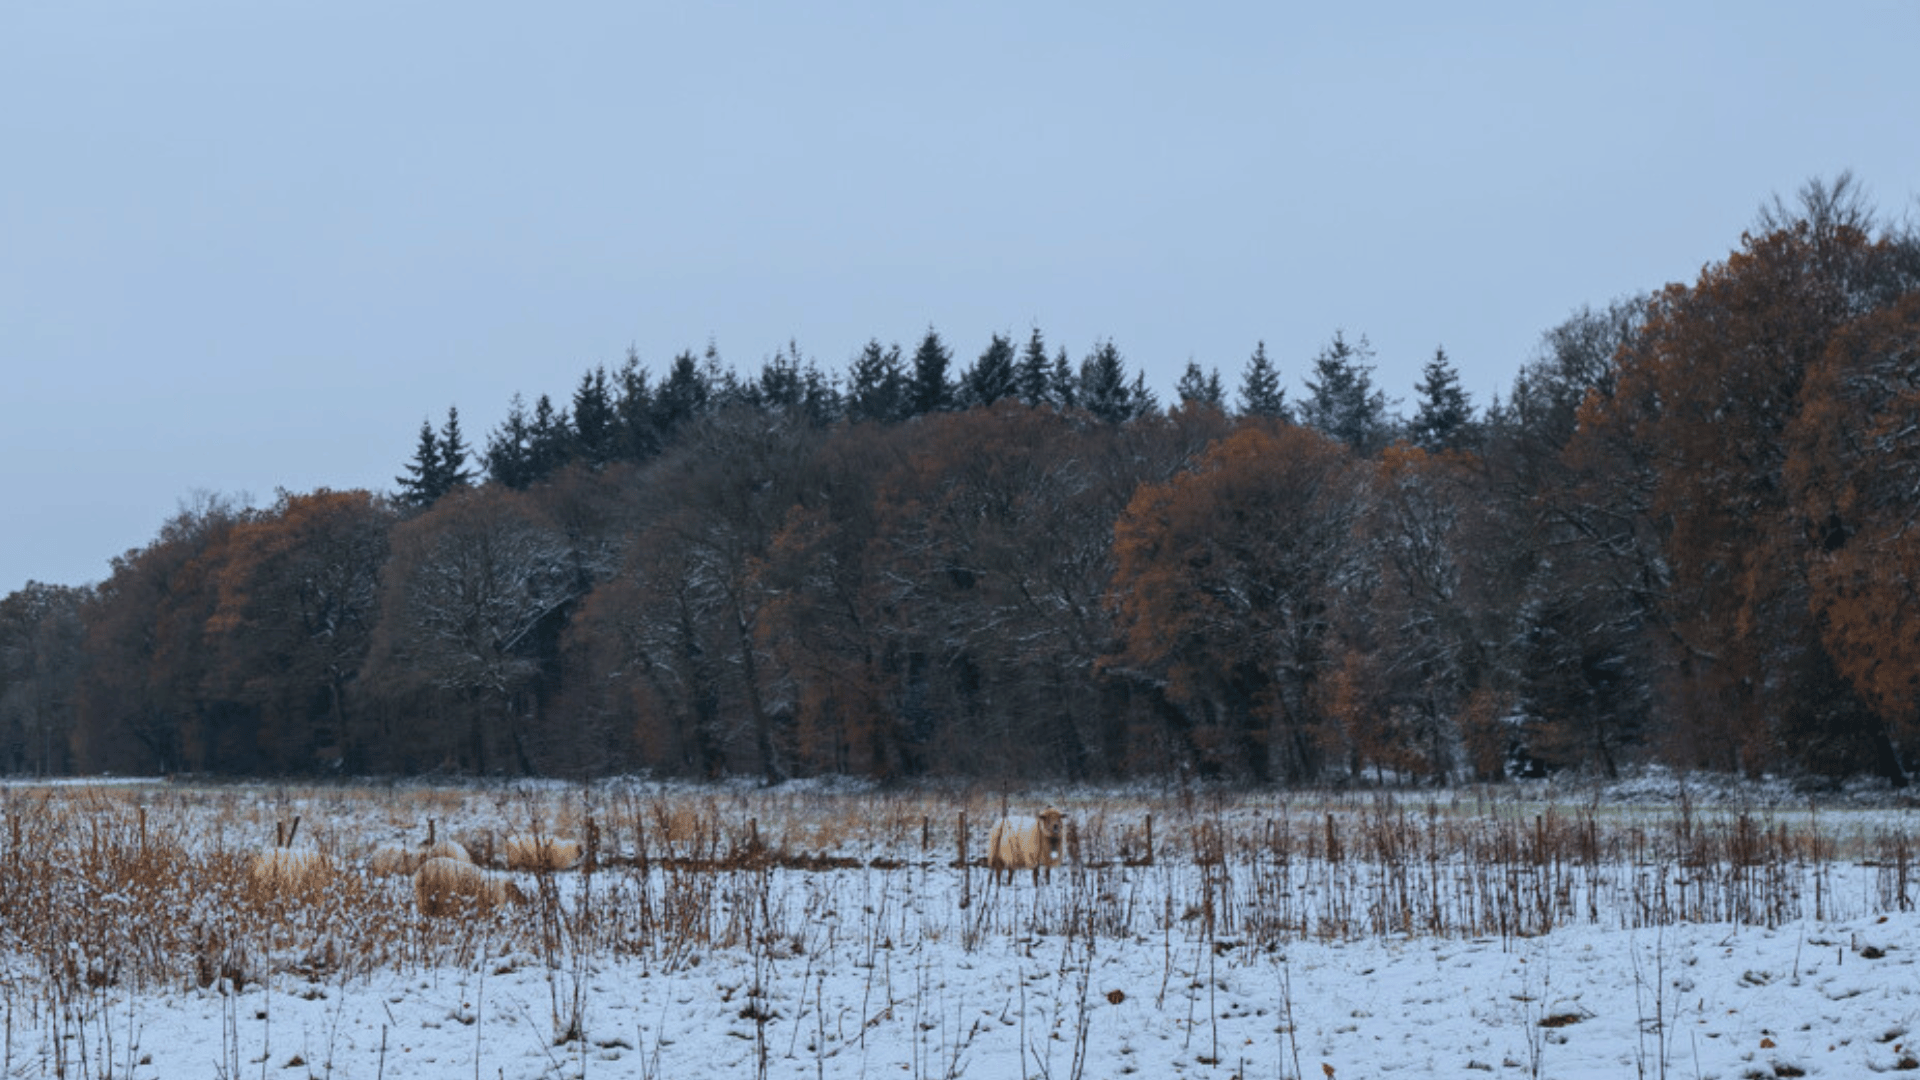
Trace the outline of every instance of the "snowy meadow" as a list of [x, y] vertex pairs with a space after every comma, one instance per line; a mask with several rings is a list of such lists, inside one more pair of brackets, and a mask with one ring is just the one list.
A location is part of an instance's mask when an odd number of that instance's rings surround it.
[[[1046, 792], [649, 784], [306, 787], [125, 782], [0, 787], [0, 1075], [76, 1077], [1361, 1077], [1365, 1076], [1664, 1077], [1856, 1076], [1920, 1068], [1920, 929], [1910, 812], [1887, 801], [1813, 804], [1776, 790], [1695, 791], [1673, 781], [1591, 793], [1527, 788], [1333, 795], [1196, 789]], [[378, 848], [419, 848], [450, 839], [518, 892], [518, 900], [425, 914], [408, 876], [375, 872]], [[1067, 813], [1066, 861], [1049, 876], [994, 883], [984, 864], [991, 822], [1052, 804]], [[565, 869], [509, 870], [511, 836], [575, 841], [581, 857]], [[316, 872], [267, 880], [248, 867], [277, 847]]]

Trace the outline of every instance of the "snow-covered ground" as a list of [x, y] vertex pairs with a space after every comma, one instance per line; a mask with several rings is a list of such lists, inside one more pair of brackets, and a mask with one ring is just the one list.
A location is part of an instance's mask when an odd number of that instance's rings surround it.
[[[1405, 1076], [1684, 1077], [1860, 1076], [1916, 1067], [1920, 940], [1913, 915], [1766, 929], [1692, 924], [1649, 931], [1570, 929], [1527, 940], [1406, 939], [1294, 944], [1275, 951], [1212, 948], [1176, 938], [1118, 943], [1039, 937], [997, 941], [970, 952], [952, 940], [853, 943], [822, 956], [753, 957], [743, 950], [690, 955], [673, 968], [619, 960], [554, 973], [524, 958], [490, 957], [470, 967], [317, 984], [285, 975], [232, 996], [221, 988], [90, 1000], [86, 1022], [65, 1025], [68, 1075], [131, 1077], [744, 1077], [1321, 1077]], [[6, 1076], [55, 1076], [54, 1051], [43, 1036], [52, 1019], [10, 1003]], [[556, 1045], [555, 1034], [577, 1013], [586, 1038]]]
[[[539, 950], [506, 928], [476, 929], [460, 949], [414, 949], [417, 963], [304, 965], [299, 948], [252, 962], [249, 982], [47, 990], [27, 957], [0, 958], [1, 1075], [137, 1078], [746, 1077], [1439, 1077], [1855, 1077], [1920, 1068], [1920, 920], [1903, 901], [1907, 869], [1874, 857], [1876, 839], [1906, 832], [1905, 810], [1884, 799], [1866, 809], [1812, 810], [1786, 796], [1756, 817], [1764, 833], [1816, 821], [1835, 858], [1774, 860], [1744, 878], [1623, 846], [1616, 865], [1542, 872], [1538, 902], [1557, 904], [1550, 933], [1411, 934], [1370, 930], [1425, 889], [1430, 915], [1468, 923], [1487, 895], [1486, 863], [1407, 855], [1402, 873], [1367, 867], [1356, 844], [1336, 872], [1302, 848], [1292, 862], [1203, 868], [1181, 847], [1174, 813], [1164, 808], [1158, 864], [1063, 870], [1049, 883], [993, 886], [925, 850], [911, 826], [891, 845], [855, 850], [852, 865], [690, 874], [675, 885], [660, 866], [563, 877], [562, 908], [598, 905], [594, 948]], [[1771, 912], [1750, 922], [1663, 922], [1640, 908], [1657, 892], [1664, 904]], [[1537, 790], [1496, 809], [1459, 808], [1475, 824], [1509, 815], [1537, 828], [1536, 806], [1570, 803], [1568, 792]], [[1673, 812], [1653, 791], [1605, 811], [1661, 838]], [[634, 936], [641, 923], [621, 913], [644, 903], [662, 926], [684, 902], [697, 929], [676, 941]], [[1705, 797], [1697, 829], [1722, 829], [1754, 801]], [[1116, 799], [1086, 792], [1071, 801], [1083, 821], [1111, 802], [1108, 836], [1126, 831]], [[367, 885], [403, 909], [410, 894], [396, 879]], [[1260, 803], [1211, 811], [1215, 821], [1273, 811]], [[776, 806], [744, 803], [771, 837]], [[1325, 814], [1293, 810], [1311, 834]], [[476, 810], [442, 803], [443, 822]]]

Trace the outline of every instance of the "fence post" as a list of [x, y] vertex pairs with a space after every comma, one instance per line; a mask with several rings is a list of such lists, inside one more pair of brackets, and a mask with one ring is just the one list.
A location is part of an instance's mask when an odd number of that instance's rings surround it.
[[957, 834], [958, 860], [962, 875], [962, 895], [960, 906], [963, 910], [970, 906], [970, 866], [967, 858], [968, 838], [968, 814], [963, 808], [959, 813]]

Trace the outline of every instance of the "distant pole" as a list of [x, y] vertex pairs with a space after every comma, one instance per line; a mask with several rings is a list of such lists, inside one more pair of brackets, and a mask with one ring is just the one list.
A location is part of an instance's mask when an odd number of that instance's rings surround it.
[[967, 856], [968, 838], [968, 814], [963, 808], [959, 813], [957, 834], [958, 860], [962, 875], [962, 898], [959, 906], [964, 909], [970, 906], [970, 869]]

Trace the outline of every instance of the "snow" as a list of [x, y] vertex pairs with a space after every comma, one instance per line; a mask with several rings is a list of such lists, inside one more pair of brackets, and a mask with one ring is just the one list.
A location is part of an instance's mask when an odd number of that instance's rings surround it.
[[[1297, 941], [1269, 948], [1175, 932], [1121, 941], [1056, 934], [990, 932], [970, 950], [961, 935], [836, 934], [830, 917], [764, 947], [689, 951], [670, 960], [612, 957], [551, 967], [528, 955], [479, 956], [473, 964], [315, 982], [284, 972], [235, 992], [224, 982], [205, 989], [128, 995], [106, 990], [72, 1003], [63, 1019], [10, 999], [5, 1076], [55, 1075], [49, 1030], [62, 1030], [68, 1064], [93, 1054], [86, 1076], [560, 1077], [564, 1076], [729, 1077], [764, 1075], [804, 1077], [981, 1076], [1464, 1076], [1623, 1077], [1857, 1076], [1910, 1066], [1909, 1032], [1920, 1013], [1920, 921], [1905, 913], [1764, 928], [1712, 923], [1637, 930], [1578, 926], [1527, 939], [1398, 937], [1342, 941]], [[900, 915], [875, 924], [912, 929], [923, 910], [951, 903], [949, 881], [928, 875], [917, 893], [901, 873]], [[1018, 911], [1036, 900], [1030, 885], [976, 900]], [[577, 1004], [585, 1039], [556, 1044]]]
[[[1302, 865], [1282, 880], [1307, 935], [1256, 933], [1247, 903], [1259, 874], [1241, 868], [1213, 926], [1189, 902], [1208, 888], [1192, 862], [1056, 874], [1051, 883], [987, 886], [986, 876], [876, 845], [865, 866], [714, 873], [708, 931], [680, 943], [542, 954], [511, 933], [482, 929], [467, 959], [312, 975], [284, 956], [242, 986], [96, 987], [53, 1001], [9, 965], [0, 968], [5, 1027], [0, 1076], [441, 1078], [1006, 1077], [1690, 1077], [1856, 1077], [1920, 1067], [1920, 919], [1888, 885], [1887, 868], [1846, 856], [1821, 869], [1789, 864], [1786, 914], [1773, 925], [1709, 921], [1645, 926], [1629, 903], [1645, 868], [1624, 869], [1619, 888], [1577, 886], [1578, 907], [1595, 912], [1536, 935], [1418, 935], [1369, 932], [1363, 915], [1336, 929], [1332, 897], [1315, 893], [1322, 870]], [[658, 868], [645, 880], [623, 871], [561, 876], [566, 904], [618, 905], [643, 886], [662, 905], [672, 895]], [[1903, 809], [1884, 805], [1818, 813], [1836, 843], [1907, 828]], [[1643, 779], [1614, 812], [1657, 819], [1656, 783]], [[1814, 812], [1784, 804], [1765, 819], [1773, 826]], [[1067, 799], [1085, 807], [1108, 796], [1084, 792]], [[1361, 913], [1373, 897], [1341, 898]]]

